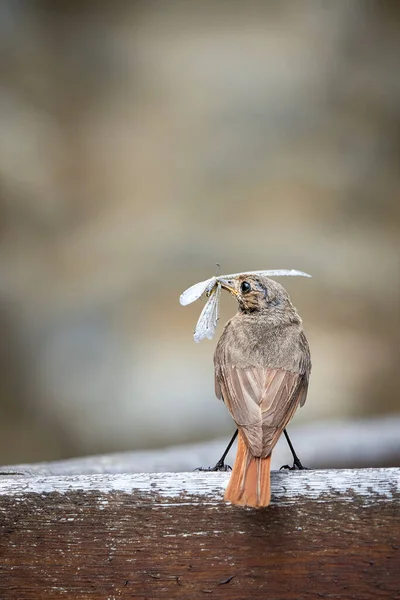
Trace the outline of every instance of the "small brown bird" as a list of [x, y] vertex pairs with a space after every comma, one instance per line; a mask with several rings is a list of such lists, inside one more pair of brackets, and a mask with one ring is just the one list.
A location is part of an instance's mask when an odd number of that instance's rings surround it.
[[309, 346], [303, 331], [301, 319], [291, 302], [288, 294], [282, 286], [267, 277], [244, 274], [234, 279], [221, 281], [222, 286], [236, 297], [239, 305], [237, 313], [226, 325], [217, 345], [214, 357], [216, 394], [227, 406], [239, 430], [237, 454], [224, 499], [234, 504], [256, 507], [266, 507], [270, 501], [270, 469], [271, 453], [281, 434], [299, 406], [305, 404], [311, 367]]

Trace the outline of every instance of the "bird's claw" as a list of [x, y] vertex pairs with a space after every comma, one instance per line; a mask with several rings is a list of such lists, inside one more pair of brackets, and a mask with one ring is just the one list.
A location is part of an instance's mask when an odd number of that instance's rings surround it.
[[288, 465], [287, 464], [282, 466], [279, 470], [289, 470], [293, 471], [300, 470], [311, 470], [310, 468], [303, 466], [301, 462], [299, 460], [298, 464], [297, 462], [294, 463], [292, 467], [291, 467]]
[[208, 472], [227, 472], [232, 470], [232, 468], [228, 465], [222, 462], [218, 462], [214, 467], [207, 467], [209, 468], [204, 467], [200, 467], [195, 469], [195, 471]]

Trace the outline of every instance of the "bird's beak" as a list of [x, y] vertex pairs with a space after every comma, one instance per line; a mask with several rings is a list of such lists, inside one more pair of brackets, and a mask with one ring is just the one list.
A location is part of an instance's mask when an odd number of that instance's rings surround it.
[[236, 297], [238, 296], [238, 292], [237, 292], [234, 279], [230, 279], [218, 278], [218, 280], [220, 283], [222, 288], [228, 291], [233, 295]]

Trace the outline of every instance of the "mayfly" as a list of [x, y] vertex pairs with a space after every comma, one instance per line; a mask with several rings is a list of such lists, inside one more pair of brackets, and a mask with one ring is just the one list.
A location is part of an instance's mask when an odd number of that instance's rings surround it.
[[311, 275], [297, 270], [277, 269], [274, 270], [250, 271], [226, 275], [219, 275], [193, 285], [183, 292], [180, 297], [180, 304], [185, 306], [197, 300], [204, 294], [208, 299], [201, 313], [194, 332], [194, 341], [199, 342], [205, 338], [212, 339], [216, 330], [219, 314], [219, 307], [221, 291], [221, 285], [227, 280], [236, 278], [244, 274], [264, 275], [268, 277], [283, 276], [298, 276], [311, 277]]

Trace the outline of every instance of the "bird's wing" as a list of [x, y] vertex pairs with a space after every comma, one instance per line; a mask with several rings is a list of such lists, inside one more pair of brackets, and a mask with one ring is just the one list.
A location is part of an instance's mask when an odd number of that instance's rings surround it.
[[223, 399], [237, 425], [241, 430], [252, 453], [256, 456], [268, 456], [278, 440], [283, 430], [292, 417], [300, 402], [304, 403], [307, 392], [308, 382], [305, 375], [290, 372], [285, 370], [257, 367], [238, 368], [225, 363], [220, 366], [216, 374], [216, 391], [220, 390]]

